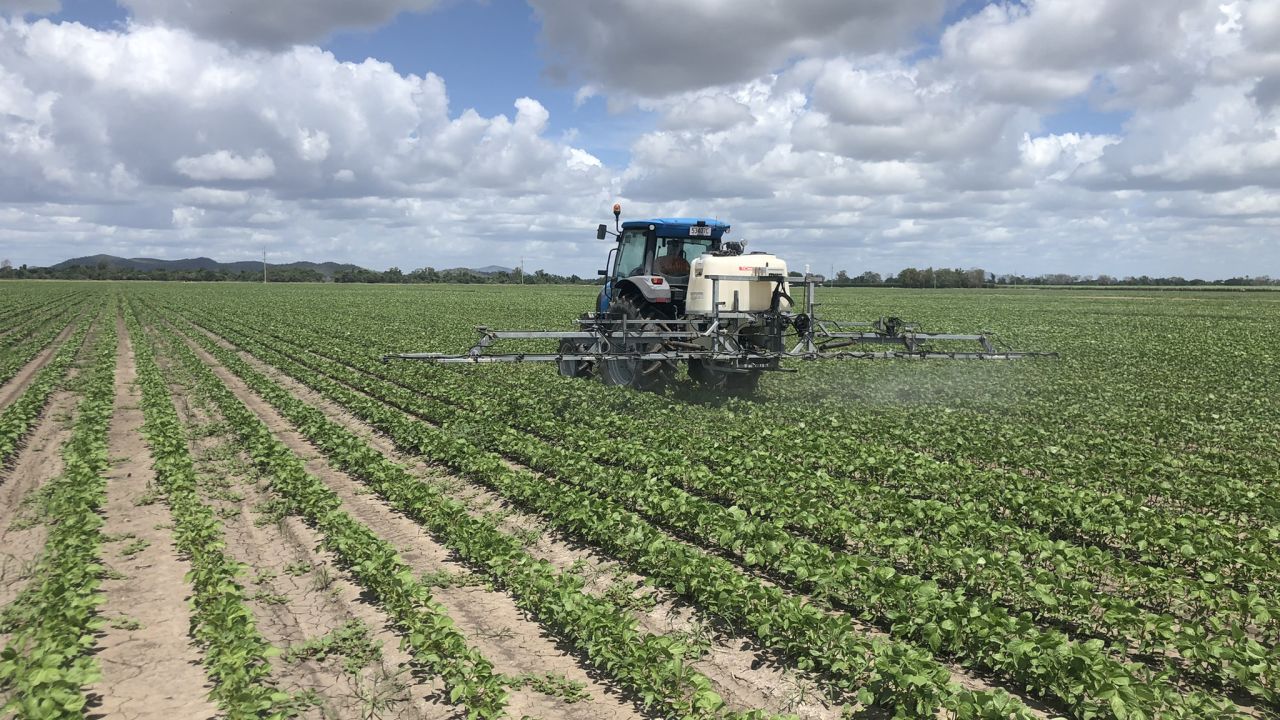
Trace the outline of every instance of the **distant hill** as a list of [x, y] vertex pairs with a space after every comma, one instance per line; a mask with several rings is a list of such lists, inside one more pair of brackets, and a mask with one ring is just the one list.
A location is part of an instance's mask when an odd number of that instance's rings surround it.
[[[191, 258], [176, 260], [165, 260], [150, 258], [123, 258], [103, 254], [68, 259], [50, 267], [55, 270], [66, 269], [75, 266], [96, 267], [100, 265], [145, 271], [164, 269], [174, 271], [209, 270], [214, 272], [223, 271], [231, 273], [248, 272], [260, 272], [263, 264], [259, 261], [220, 262], [206, 257]], [[282, 264], [267, 263], [268, 271], [304, 269], [314, 270], [328, 278], [342, 272], [360, 270], [359, 266], [332, 262], [317, 263], [302, 261]]]
[[476, 268], [460, 267], [446, 268], [440, 272], [458, 272], [473, 273], [479, 275], [491, 275], [499, 273], [506, 273], [511, 274], [516, 272], [515, 269], [492, 265]]

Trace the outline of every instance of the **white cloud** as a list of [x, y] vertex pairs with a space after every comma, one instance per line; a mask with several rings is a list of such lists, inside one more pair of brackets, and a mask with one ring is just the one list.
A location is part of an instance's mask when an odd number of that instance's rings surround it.
[[848, 61], [824, 63], [813, 86], [812, 98], [814, 108], [825, 113], [838, 122], [856, 125], [896, 125], [920, 108], [923, 99], [917, 96], [918, 88], [914, 71], [908, 68], [891, 64], [885, 69], [856, 68]]
[[705, 131], [719, 131], [728, 129], [740, 124], [752, 122], [753, 118], [750, 109], [746, 105], [723, 93], [713, 93], [694, 96], [665, 109], [662, 123], [665, 128], [675, 130], [695, 129]]
[[[523, 241], [534, 223], [558, 212], [586, 228], [591, 203], [607, 203], [608, 172], [592, 153], [548, 137], [549, 113], [536, 99], [519, 98], [508, 115], [483, 116], [471, 110], [451, 117], [444, 82], [440, 77], [401, 74], [382, 62], [343, 63], [317, 48], [300, 46], [276, 53], [242, 49], [199, 38], [184, 30], [135, 24], [123, 31], [99, 31], [78, 25], [0, 19], [0, 203], [24, 203], [21, 219], [0, 229], [6, 243], [37, 232], [47, 262], [57, 261], [66, 243], [100, 241], [109, 231], [118, 242], [143, 241], [158, 255], [157, 233], [174, 230], [175, 248], [190, 247], [205, 255], [254, 253], [264, 234], [304, 255], [313, 242], [340, 243], [369, 264], [413, 263], [392, 255], [408, 246], [425, 264], [434, 248], [415, 239], [424, 229], [452, 218], [473, 242]], [[73, 206], [82, 220], [73, 232], [49, 219]], [[472, 244], [454, 239], [441, 246], [461, 265]], [[383, 233], [386, 257], [369, 256], [369, 232]], [[386, 200], [357, 209], [342, 200], [366, 197]], [[222, 250], [200, 247], [201, 241], [216, 242]], [[488, 220], [506, 215], [502, 227]], [[546, 234], [564, 234], [562, 225]]]
[[[999, 3], [940, 28], [942, 2], [861, 4], [809, 1], [785, 6], [767, 2], [609, 0], [588, 4], [531, 0], [545, 23], [543, 39], [576, 82], [576, 101], [601, 96], [617, 114], [592, 127], [564, 128], [537, 97], [516, 97], [505, 114], [451, 111], [444, 77], [400, 73], [384, 62], [342, 63], [319, 48], [270, 39], [272, 7], [219, 31], [201, 8], [156, 5], [116, 33], [44, 21], [0, 20], [0, 253], [20, 262], [50, 262], [93, 252], [241, 259], [268, 250], [274, 259], [349, 260], [375, 267], [486, 264], [525, 255], [532, 266], [589, 273], [604, 255], [591, 230], [620, 198], [628, 217], [663, 214], [713, 215], [728, 220], [755, 248], [780, 251], [793, 264], [887, 272], [908, 265], [982, 266], [995, 271], [1231, 275], [1280, 259], [1274, 239], [1280, 226], [1280, 0], [1184, 0], [1144, 4], [1104, 0]], [[426, 2], [350, 10], [371, 13], [431, 5]], [[350, 22], [320, 6], [327, 29]]]
[[890, 51], [914, 44], [913, 33], [939, 21], [946, 6], [944, 0], [867, 0], [859, 3], [845, 0], [739, 0], [596, 0], [586, 3], [575, 0], [529, 0], [541, 19], [543, 41], [564, 73], [587, 84], [648, 97], [658, 97], [709, 86], [748, 80], [777, 69], [793, 56]]
[[1097, 161], [1109, 145], [1117, 144], [1121, 140], [1115, 136], [1071, 133], [1065, 133], [1033, 137], [1025, 133], [1019, 147], [1023, 164], [1030, 170], [1053, 180], [1065, 180], [1081, 167]]
[[189, 178], [202, 181], [239, 180], [245, 181], [264, 180], [275, 175], [276, 169], [273, 160], [261, 150], [257, 150], [251, 157], [243, 157], [224, 150], [195, 157], [180, 157], [174, 164], [175, 170]]
[[190, 30], [205, 37], [234, 42], [249, 46], [279, 49], [295, 44], [321, 40], [339, 29], [376, 27], [385, 23], [401, 12], [423, 11], [433, 8], [439, 0], [273, 0], [217, 0], [212, 2], [161, 0], [120, 0], [138, 22], [150, 24], [157, 23]]
[[1138, 113], [1129, 121], [1126, 135], [1105, 152], [1095, 168], [1094, 183], [1152, 189], [1177, 187], [1194, 190], [1225, 191], [1254, 185], [1280, 189], [1280, 107], [1261, 108], [1250, 97], [1247, 85], [1202, 87], [1185, 103], [1173, 108], [1154, 109]]
[[[926, 60], [927, 68], [883, 56], [804, 60], [785, 72], [759, 80], [669, 97], [653, 107], [683, 108], [712, 94], [746, 106], [752, 121], [724, 129], [713, 123], [688, 126], [667, 120], [637, 141], [621, 188], [642, 213], [712, 212], [731, 219], [760, 246], [782, 251], [793, 262], [829, 263], [833, 255], [859, 269], [891, 270], [906, 264], [944, 264], [1119, 274], [1129, 272], [1238, 273], [1258, 246], [1244, 240], [1258, 230], [1241, 227], [1232, 217], [1262, 218], [1269, 206], [1264, 195], [1249, 192], [1224, 205], [1216, 200], [1280, 174], [1260, 178], [1275, 158], [1276, 120], [1250, 103], [1246, 86], [1198, 90], [1194, 100], [1169, 108], [1162, 104], [1136, 109], [1121, 133], [1045, 132], [1042, 125], [1049, 108], [995, 96]], [[1146, 186], [1181, 187], [1178, 205], [1146, 197]], [[1193, 219], [1181, 218], [1188, 207], [1199, 208]], [[1189, 261], [1197, 252], [1213, 258]]]
[[192, 187], [181, 190], [180, 197], [182, 201], [193, 206], [224, 207], [241, 207], [249, 202], [249, 194], [243, 191], [226, 190], [222, 189], [205, 187]]

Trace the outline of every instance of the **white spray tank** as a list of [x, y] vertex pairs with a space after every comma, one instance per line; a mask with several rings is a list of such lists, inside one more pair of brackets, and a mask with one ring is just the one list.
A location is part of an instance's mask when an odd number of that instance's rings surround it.
[[[743, 255], [724, 255], [702, 254], [691, 263], [689, 283], [686, 298], [686, 315], [713, 315], [712, 299], [713, 291], [711, 276], [728, 276], [745, 279], [720, 280], [718, 291], [721, 312], [765, 312], [770, 310], [778, 278], [787, 278], [787, 267], [784, 260], [770, 253], [757, 252]], [[791, 303], [784, 297], [779, 299], [778, 311], [790, 311]], [[781, 288], [789, 295], [789, 285], [784, 281]]]

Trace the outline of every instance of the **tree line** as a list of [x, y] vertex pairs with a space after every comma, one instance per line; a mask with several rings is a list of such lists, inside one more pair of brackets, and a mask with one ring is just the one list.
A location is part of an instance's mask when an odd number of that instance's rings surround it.
[[340, 283], [398, 283], [402, 284], [427, 283], [509, 284], [594, 284], [598, 281], [594, 278], [585, 279], [575, 274], [566, 276], [538, 270], [531, 273], [523, 273], [519, 270], [482, 273], [465, 268], [459, 268], [438, 270], [432, 267], [425, 267], [405, 273], [394, 266], [385, 271], [377, 271], [360, 268], [335, 274], [333, 280]]
[[1188, 279], [1180, 276], [1156, 277], [1146, 275], [1117, 277], [1104, 274], [1095, 276], [1055, 273], [1031, 276], [1012, 274], [996, 275], [980, 268], [963, 269], [957, 268], [920, 268], [908, 267], [895, 274], [881, 275], [870, 270], [852, 277], [846, 270], [839, 270], [827, 285], [858, 287], [952, 288], [1010, 287], [1017, 286], [1157, 286], [1180, 287], [1209, 286], [1280, 286], [1280, 278], [1272, 278], [1266, 275], [1237, 277], [1216, 280]]
[[[102, 263], [94, 266], [74, 265], [62, 268], [20, 266], [16, 268], [6, 264], [0, 264], [0, 279], [117, 280], [182, 281], [213, 282], [222, 281], [262, 282], [262, 271], [238, 271], [199, 269], [184, 270], [166, 269], [136, 269]], [[271, 269], [269, 276], [271, 282], [323, 282], [327, 278], [321, 273], [311, 268]]]
[[[827, 285], [851, 287], [962, 288], [1029, 286], [1139, 286], [1172, 287], [1218, 286], [1249, 287], [1280, 286], [1280, 279], [1267, 276], [1246, 276], [1215, 280], [1189, 279], [1181, 277], [1082, 275], [1055, 273], [1031, 276], [1012, 274], [997, 275], [980, 268], [923, 268], [907, 267], [895, 274], [882, 275], [871, 270], [855, 275], [840, 269]], [[482, 273], [464, 268], [438, 270], [430, 266], [406, 272], [393, 266], [384, 272], [359, 268], [340, 272], [329, 278], [316, 270], [301, 268], [269, 269], [269, 282], [320, 282], [398, 284], [437, 283], [496, 284], [600, 284], [600, 279], [550, 273], [540, 270], [525, 274], [519, 270]], [[262, 274], [258, 271], [135, 269], [101, 263], [93, 266], [75, 265], [63, 268], [13, 266], [7, 261], [0, 261], [0, 279], [130, 280], [211, 282], [218, 281], [262, 282]]]
[[[360, 268], [337, 273], [331, 278], [315, 270], [302, 268], [268, 269], [268, 282], [318, 282], [403, 284], [418, 283], [544, 284], [594, 284], [595, 278], [585, 279], [576, 275], [562, 276], [540, 270], [522, 275], [521, 271], [482, 273], [463, 268], [439, 270], [428, 266], [406, 273], [393, 267], [385, 271], [377, 271]], [[237, 271], [201, 269], [187, 270], [157, 269], [136, 269], [102, 263], [95, 265], [75, 265], [62, 268], [20, 266], [16, 268], [5, 262], [0, 264], [0, 279], [127, 280], [215, 282], [219, 281], [262, 282], [262, 271]]]

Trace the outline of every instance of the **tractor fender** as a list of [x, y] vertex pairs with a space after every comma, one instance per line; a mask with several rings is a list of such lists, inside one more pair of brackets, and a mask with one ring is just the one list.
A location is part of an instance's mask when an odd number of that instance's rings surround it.
[[669, 304], [671, 300], [671, 288], [664, 278], [659, 276], [637, 275], [620, 280], [616, 285], [615, 297], [619, 297], [629, 293], [637, 294], [649, 303], [660, 304]]
[[610, 303], [614, 296], [614, 278], [607, 278], [598, 295], [596, 303], [596, 309], [598, 313], [603, 314], [609, 310]]

